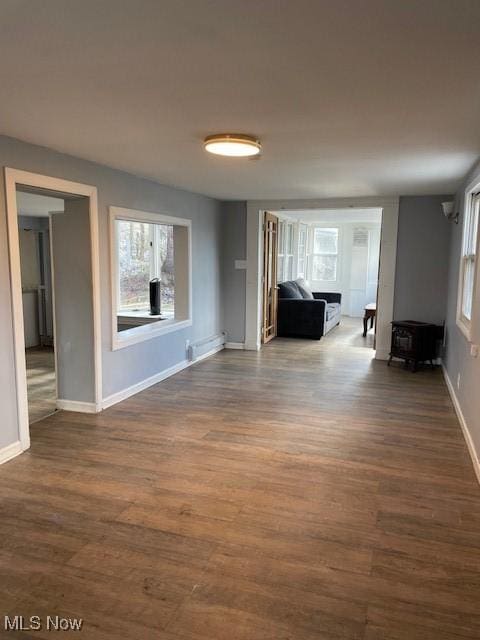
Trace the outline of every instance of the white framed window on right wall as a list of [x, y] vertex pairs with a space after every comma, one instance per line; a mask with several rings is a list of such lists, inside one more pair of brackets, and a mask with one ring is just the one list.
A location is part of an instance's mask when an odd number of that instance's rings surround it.
[[468, 188], [465, 197], [465, 207], [463, 219], [463, 226], [461, 256], [460, 263], [457, 308], [457, 324], [467, 339], [472, 341], [472, 329], [475, 320], [474, 316], [476, 307], [480, 304], [480, 299], [476, 301], [476, 286], [478, 266], [479, 222], [480, 198], [480, 183], [473, 188]]

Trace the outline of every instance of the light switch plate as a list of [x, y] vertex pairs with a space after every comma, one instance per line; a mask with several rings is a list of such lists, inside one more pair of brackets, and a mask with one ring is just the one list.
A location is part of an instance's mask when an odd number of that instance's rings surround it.
[[245, 260], [235, 260], [235, 269], [246, 269], [247, 267], [247, 261]]

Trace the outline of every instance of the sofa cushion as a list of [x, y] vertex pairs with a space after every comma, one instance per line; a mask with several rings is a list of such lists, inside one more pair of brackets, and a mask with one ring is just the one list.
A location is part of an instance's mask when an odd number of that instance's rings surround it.
[[308, 286], [303, 278], [298, 278], [295, 282], [301, 294], [302, 298], [307, 299], [313, 299], [314, 297], [312, 292], [309, 286]]
[[302, 299], [303, 297], [300, 291], [296, 282], [292, 281], [286, 281], [278, 284], [279, 292], [278, 297], [282, 299]]
[[326, 317], [327, 321], [330, 320], [336, 316], [340, 314], [340, 304], [336, 303], [329, 303], [331, 304], [327, 304], [326, 313]]

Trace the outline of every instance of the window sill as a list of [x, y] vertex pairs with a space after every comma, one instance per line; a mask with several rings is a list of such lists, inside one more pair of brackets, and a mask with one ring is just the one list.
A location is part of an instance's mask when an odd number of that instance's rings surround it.
[[136, 311], [120, 310], [117, 315], [117, 320], [126, 324], [131, 324], [133, 329], [134, 326], [141, 326], [158, 322], [164, 323], [168, 320], [174, 320], [174, 312], [166, 312], [159, 315], [152, 315], [147, 311]]
[[114, 331], [112, 341], [112, 350], [114, 351], [176, 331], [192, 326], [192, 320], [188, 319], [180, 320], [172, 318], [130, 328], [122, 332]]

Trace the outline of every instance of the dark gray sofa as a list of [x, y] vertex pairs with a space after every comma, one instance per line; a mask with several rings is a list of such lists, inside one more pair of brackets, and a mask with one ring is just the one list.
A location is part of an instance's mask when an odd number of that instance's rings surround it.
[[302, 279], [294, 281], [287, 281], [279, 284], [278, 307], [278, 320], [277, 335], [285, 337], [298, 337], [314, 339], [319, 339], [340, 323], [341, 311], [341, 294], [330, 292], [312, 292]]

